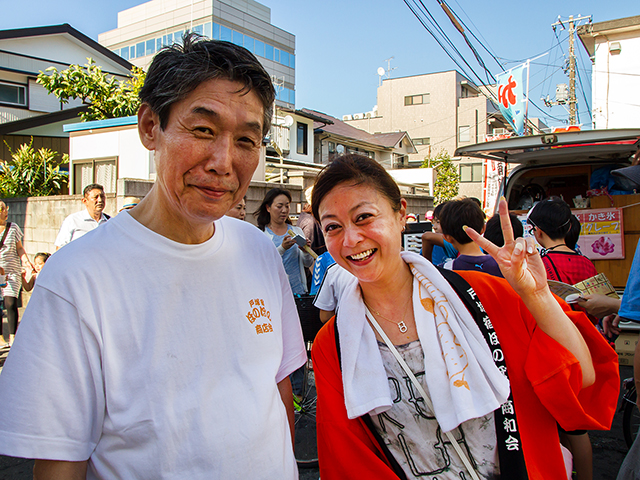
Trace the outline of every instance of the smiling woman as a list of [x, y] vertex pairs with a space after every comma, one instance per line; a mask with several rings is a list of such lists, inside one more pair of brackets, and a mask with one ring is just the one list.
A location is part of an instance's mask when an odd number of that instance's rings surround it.
[[374, 159], [348, 154], [336, 159], [319, 174], [311, 198], [314, 214], [321, 223], [331, 257], [357, 278], [341, 294], [337, 317], [328, 322], [313, 342], [313, 361], [318, 395], [317, 418], [318, 448], [321, 477], [326, 480], [356, 477], [380, 479], [439, 477], [444, 478], [560, 478], [566, 474], [556, 423], [568, 428], [608, 429], [615, 409], [618, 381], [615, 355], [585, 317], [556, 302], [547, 288], [542, 262], [536, 250], [521, 239], [514, 240], [505, 203], [499, 209], [506, 244], [500, 249], [469, 228], [466, 233], [496, 259], [507, 281], [477, 272], [441, 272], [419, 255], [401, 251], [401, 233], [404, 228], [406, 204], [392, 178]]

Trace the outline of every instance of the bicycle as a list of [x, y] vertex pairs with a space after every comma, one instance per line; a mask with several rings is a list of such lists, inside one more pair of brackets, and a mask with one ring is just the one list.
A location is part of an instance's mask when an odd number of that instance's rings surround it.
[[622, 422], [623, 432], [626, 443], [629, 449], [633, 443], [640, 428], [640, 411], [638, 410], [636, 402], [637, 398], [637, 392], [633, 378], [628, 378], [623, 381], [623, 388], [624, 392], [621, 408], [623, 412], [623, 418]]
[[307, 354], [307, 361], [304, 366], [303, 387], [300, 397], [294, 396], [294, 410], [295, 424], [294, 447], [296, 462], [300, 468], [317, 468], [318, 462], [316, 431], [316, 402], [317, 396], [315, 386], [314, 375], [311, 357], [311, 347], [314, 339], [322, 324], [319, 318], [319, 310], [313, 306], [313, 296], [306, 295], [295, 297], [297, 307], [301, 323]]

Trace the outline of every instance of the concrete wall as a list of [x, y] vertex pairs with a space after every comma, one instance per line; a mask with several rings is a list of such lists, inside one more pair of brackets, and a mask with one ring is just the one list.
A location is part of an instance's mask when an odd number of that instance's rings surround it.
[[[51, 253], [55, 251], [54, 242], [64, 218], [69, 215], [85, 208], [81, 201], [83, 195], [60, 195], [60, 196], [17, 198], [3, 199], [9, 207], [9, 216], [8, 220], [19, 225], [24, 234], [23, 244], [27, 253], [33, 258], [34, 253], [47, 252]], [[118, 179], [118, 194], [107, 194], [105, 213], [113, 217], [123, 205], [125, 196], [135, 196], [141, 198], [145, 196], [151, 188], [153, 182], [134, 179]]]

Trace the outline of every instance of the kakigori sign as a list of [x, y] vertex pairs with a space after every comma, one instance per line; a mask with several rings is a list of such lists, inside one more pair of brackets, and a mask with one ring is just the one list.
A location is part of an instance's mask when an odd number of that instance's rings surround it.
[[583, 255], [593, 260], [614, 259], [625, 259], [625, 254], [624, 247], [623, 214], [621, 208], [607, 208], [605, 209], [573, 210], [573, 214], [577, 217], [581, 224], [581, 231], [578, 244]]

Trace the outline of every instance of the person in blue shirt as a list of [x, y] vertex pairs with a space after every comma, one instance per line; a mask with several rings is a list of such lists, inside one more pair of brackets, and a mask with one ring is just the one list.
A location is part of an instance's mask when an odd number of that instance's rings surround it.
[[444, 202], [435, 207], [433, 212], [432, 227], [432, 232], [425, 232], [422, 236], [422, 247], [421, 254], [435, 265], [442, 265], [450, 259], [454, 259], [458, 256], [458, 252], [454, 246], [444, 238], [441, 232], [440, 223], [445, 207], [449, 202]]

